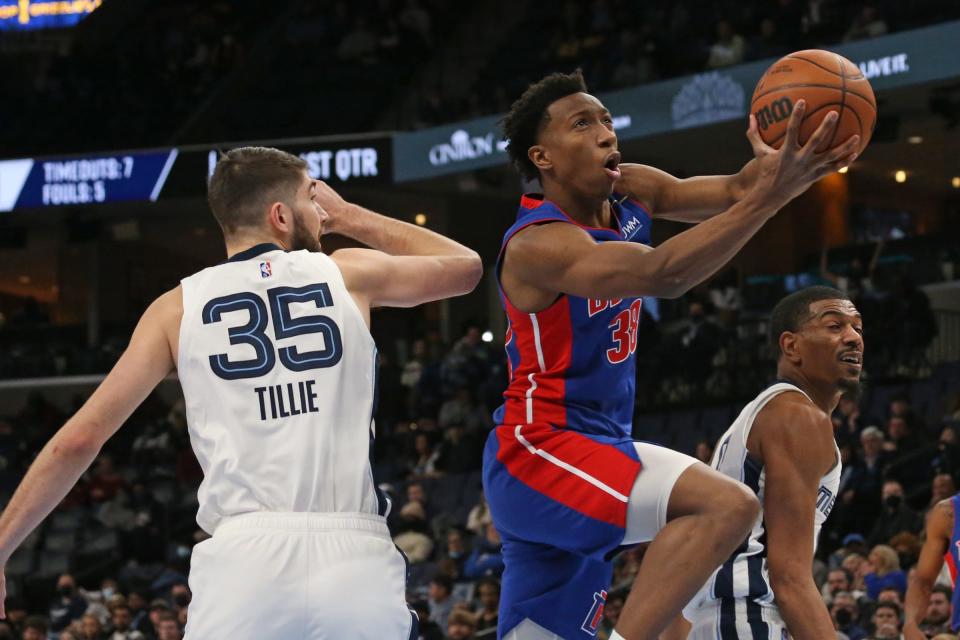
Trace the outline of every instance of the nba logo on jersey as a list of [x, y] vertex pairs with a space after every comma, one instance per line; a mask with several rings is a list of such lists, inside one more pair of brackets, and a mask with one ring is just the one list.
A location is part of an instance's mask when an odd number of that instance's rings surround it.
[[269, 261], [259, 262], [260, 273], [262, 278], [266, 278], [271, 276], [272, 272], [271, 265]]
[[593, 594], [593, 603], [590, 610], [583, 623], [581, 629], [592, 636], [596, 636], [601, 621], [603, 617], [603, 613], [607, 596], [607, 593], [604, 589], [599, 592]]

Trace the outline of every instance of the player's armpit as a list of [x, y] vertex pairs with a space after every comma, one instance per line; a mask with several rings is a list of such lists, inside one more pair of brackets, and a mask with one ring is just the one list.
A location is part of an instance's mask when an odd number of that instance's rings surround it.
[[785, 393], [775, 398], [759, 414], [749, 437], [748, 448], [761, 457], [765, 474], [764, 495], [764, 517], [767, 533], [767, 548], [770, 579], [780, 612], [792, 636], [798, 640], [832, 638], [833, 630], [832, 622], [812, 577], [815, 508], [828, 513], [833, 501], [833, 496], [822, 495], [819, 484], [822, 478], [837, 462], [832, 427], [829, 417], [811, 404], [800, 393]]
[[331, 256], [341, 270], [347, 289], [355, 296], [367, 302], [368, 306], [410, 307], [436, 300], [466, 294], [473, 290], [482, 275], [482, 265], [475, 257], [455, 255], [443, 256], [396, 256], [369, 249], [345, 249], [336, 252]]

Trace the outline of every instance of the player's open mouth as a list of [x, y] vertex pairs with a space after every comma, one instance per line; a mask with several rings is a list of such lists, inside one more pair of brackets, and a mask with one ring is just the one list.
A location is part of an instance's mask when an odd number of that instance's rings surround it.
[[621, 177], [621, 173], [619, 169], [619, 164], [621, 156], [620, 152], [614, 152], [606, 157], [603, 167], [606, 172], [612, 179], [616, 180]]
[[846, 352], [839, 357], [840, 361], [857, 368], [862, 368], [862, 352]]

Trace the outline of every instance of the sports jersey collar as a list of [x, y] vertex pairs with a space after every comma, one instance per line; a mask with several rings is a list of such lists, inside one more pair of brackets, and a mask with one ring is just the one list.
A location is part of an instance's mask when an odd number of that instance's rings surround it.
[[542, 193], [527, 193], [522, 195], [521, 200], [521, 207], [528, 210], [533, 210], [545, 204], [551, 205], [571, 222], [575, 225], [588, 230], [593, 230], [613, 233], [620, 236], [622, 230], [619, 211], [622, 204], [627, 198], [625, 197], [618, 197], [619, 194], [613, 193], [608, 199], [611, 205], [611, 211], [613, 220], [616, 224], [616, 228], [608, 227], [596, 227], [584, 224], [578, 221], [551, 200], [547, 199]]
[[277, 250], [282, 250], [282, 248], [274, 243], [261, 243], [235, 254], [226, 260], [226, 262], [237, 262], [247, 260], [267, 252]]

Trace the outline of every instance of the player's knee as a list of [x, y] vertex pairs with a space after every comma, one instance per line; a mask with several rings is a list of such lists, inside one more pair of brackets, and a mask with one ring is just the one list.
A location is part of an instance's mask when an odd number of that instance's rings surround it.
[[713, 511], [736, 532], [745, 535], [750, 531], [760, 512], [760, 504], [755, 494], [747, 487], [741, 483], [731, 480], [724, 479], [718, 486], [713, 503]]

